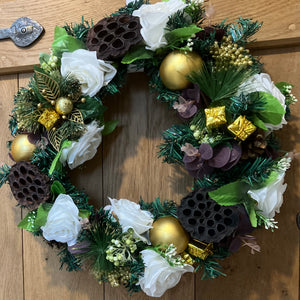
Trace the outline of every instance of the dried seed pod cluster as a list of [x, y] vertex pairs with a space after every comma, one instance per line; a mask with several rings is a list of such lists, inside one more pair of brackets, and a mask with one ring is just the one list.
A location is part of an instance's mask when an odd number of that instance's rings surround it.
[[21, 161], [12, 166], [8, 178], [10, 187], [13, 194], [18, 203], [30, 209], [35, 209], [42, 203], [49, 199], [50, 193], [50, 186], [49, 177], [41, 173], [38, 168], [29, 162]]
[[209, 197], [208, 192], [199, 190], [191, 193], [181, 200], [181, 204], [178, 208], [178, 217], [185, 230], [195, 239], [201, 241], [210, 243], [213, 242], [219, 242], [227, 236], [231, 235], [238, 225], [239, 219], [239, 214], [237, 208], [233, 206], [221, 206]]
[[115, 60], [121, 58], [128, 51], [130, 47], [139, 43], [142, 39], [140, 32], [141, 27], [139, 19], [140, 18], [129, 15], [123, 14], [121, 15], [105, 18], [101, 20], [93, 27], [89, 31], [87, 37], [87, 46], [90, 51], [96, 51], [98, 59], [109, 60]]

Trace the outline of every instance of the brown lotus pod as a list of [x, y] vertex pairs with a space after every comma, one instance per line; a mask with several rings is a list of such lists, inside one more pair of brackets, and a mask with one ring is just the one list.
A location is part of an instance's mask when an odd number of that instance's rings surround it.
[[29, 162], [21, 161], [12, 166], [9, 173], [8, 179], [11, 190], [15, 198], [19, 204], [28, 208], [29, 209], [36, 209], [39, 205], [47, 200], [50, 196], [50, 182], [49, 177], [41, 173], [37, 167]]
[[239, 220], [239, 212], [236, 206], [222, 206], [209, 197], [208, 192], [203, 190], [199, 190], [191, 193], [181, 200], [181, 203], [177, 211], [178, 217], [183, 227], [191, 236], [193, 238], [200, 241], [210, 243], [219, 242], [226, 237], [231, 235], [238, 226]]
[[120, 58], [124, 56], [131, 46], [135, 45], [141, 41], [142, 37], [140, 33], [141, 27], [139, 17], [135, 17], [130, 15], [125, 14], [121, 14], [116, 16], [108, 17], [101, 20], [94, 26], [88, 32], [86, 45], [90, 51], [97, 51], [97, 59], [108, 60], [115, 60]]

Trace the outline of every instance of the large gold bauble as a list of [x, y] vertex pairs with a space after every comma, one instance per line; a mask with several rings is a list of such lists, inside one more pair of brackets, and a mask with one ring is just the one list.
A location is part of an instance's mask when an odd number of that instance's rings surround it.
[[28, 138], [28, 134], [18, 134], [20, 135], [16, 136], [11, 145], [11, 153], [10, 153], [12, 157], [16, 162], [23, 161], [30, 161], [33, 155], [34, 150], [37, 149], [35, 145], [29, 142]]
[[73, 103], [70, 99], [63, 97], [61, 97], [56, 100], [55, 107], [56, 112], [61, 115], [66, 115], [71, 113], [73, 109]]
[[160, 67], [160, 76], [163, 83], [168, 89], [173, 90], [180, 90], [186, 88], [190, 85], [190, 81], [187, 79], [187, 75], [189, 75], [194, 72], [201, 70], [203, 66], [203, 62], [201, 57], [195, 52], [191, 52], [173, 51], [166, 56], [163, 61]]
[[189, 237], [187, 233], [183, 228], [177, 218], [170, 216], [165, 216], [167, 217], [162, 217], [157, 220], [153, 223], [153, 227], [150, 231], [149, 236], [151, 242], [153, 246], [162, 245], [168, 245], [172, 243], [177, 249], [177, 253], [182, 253], [187, 247], [189, 241]]

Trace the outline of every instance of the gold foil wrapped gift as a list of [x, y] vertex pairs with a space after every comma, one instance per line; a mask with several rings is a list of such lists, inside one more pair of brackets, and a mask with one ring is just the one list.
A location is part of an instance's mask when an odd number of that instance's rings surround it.
[[60, 116], [55, 110], [51, 109], [45, 109], [44, 111], [39, 118], [38, 121], [40, 123], [45, 127], [47, 131], [51, 130], [51, 128], [53, 128], [55, 124], [60, 118]]
[[228, 126], [228, 130], [234, 134], [235, 136], [243, 141], [244, 141], [256, 130], [256, 126], [253, 125], [251, 121], [247, 120], [245, 116], [239, 116], [233, 123]]
[[221, 107], [217, 107], [209, 108], [205, 109], [206, 121], [206, 126], [209, 128], [214, 128], [218, 127], [223, 124], [226, 124], [227, 120], [226, 119], [225, 110], [225, 106], [219, 106]]
[[213, 246], [213, 244], [211, 243], [207, 244], [200, 241], [194, 239], [193, 241], [188, 244], [188, 247], [187, 252], [192, 255], [194, 256], [202, 259], [205, 260], [208, 256], [213, 254], [212, 250]]

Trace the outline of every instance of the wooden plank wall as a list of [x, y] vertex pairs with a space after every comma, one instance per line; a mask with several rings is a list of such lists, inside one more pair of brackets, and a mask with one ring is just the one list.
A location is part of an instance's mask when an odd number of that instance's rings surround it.
[[[163, 164], [156, 157], [156, 146], [160, 141], [160, 132], [178, 121], [173, 111], [168, 110], [164, 104], [159, 103], [149, 93], [146, 76], [142, 74], [130, 74], [128, 82], [121, 94], [107, 99], [106, 104], [109, 108], [108, 117], [120, 120], [120, 126], [113, 134], [105, 138], [98, 155], [81, 170], [72, 172], [72, 179], [75, 184], [88, 192], [94, 205], [99, 206], [105, 204], [108, 196], [118, 198], [123, 197], [137, 202], [141, 196], [148, 202], [159, 196], [164, 199], [172, 199], [178, 202], [188, 192], [191, 180], [182, 170]], [[295, 300], [299, 299], [299, 231], [296, 226], [295, 219], [296, 213], [300, 211], [300, 189], [298, 181], [300, 173], [299, 155], [295, 157], [291, 170], [286, 175], [288, 187], [284, 197], [284, 203], [278, 216], [279, 228], [274, 233], [263, 230], [254, 232], [263, 252], [252, 256], [245, 247], [222, 263], [227, 277], [209, 281], [201, 281], [199, 276], [185, 275], [178, 286], [165, 294], [161, 299], [168, 300], [228, 300], [275, 300], [280, 299]], [[0, 300], [87, 300], [150, 299], [141, 293], [131, 297], [121, 288], [113, 289], [106, 285], [99, 286], [88, 272], [69, 273], [65, 271], [60, 271], [56, 253], [38, 238], [33, 237], [30, 233], [19, 230], [16, 225], [27, 212], [15, 207], [16, 203], [9, 190], [9, 186], [1, 188], [2, 206], [0, 212], [0, 243], [1, 247], [0, 262]], [[294, 0], [283, 3], [278, 1], [235, 1], [234, 6], [230, 1], [224, 2], [215, 0], [217, 17], [229, 16], [234, 19], [239, 15], [251, 16], [265, 21], [265, 28], [260, 35], [254, 53], [262, 57], [266, 70], [274, 81], [286, 80], [295, 83], [295, 95], [300, 99], [300, 46], [296, 45], [300, 38], [299, 15], [299, 1]], [[36, 62], [37, 53], [49, 49], [52, 38], [50, 32], [55, 24], [61, 24], [80, 19], [81, 14], [91, 15], [97, 20], [124, 4], [119, 0], [114, 0], [107, 3], [102, 1], [74, 0], [71, 4], [82, 9], [70, 12], [68, 1], [31, 1], [29, 6], [23, 1], [1, 1], [0, 3], [0, 27], [6, 27], [11, 16], [15, 18], [30, 11], [27, 15], [40, 21], [46, 28], [46, 34], [40, 42], [28, 50], [21, 50], [13, 46], [10, 41], [0, 42], [0, 73], [17, 72], [27, 69]], [[7, 126], [8, 114], [12, 107], [12, 99], [19, 87], [27, 84], [31, 73], [0, 76], [0, 140], [0, 162], [11, 163], [7, 155], [6, 142], [10, 138]], [[300, 103], [292, 107], [293, 118], [280, 133], [284, 150], [300, 152], [300, 121], [299, 117]], [[280, 47], [271, 50], [267, 48], [271, 43]]]

